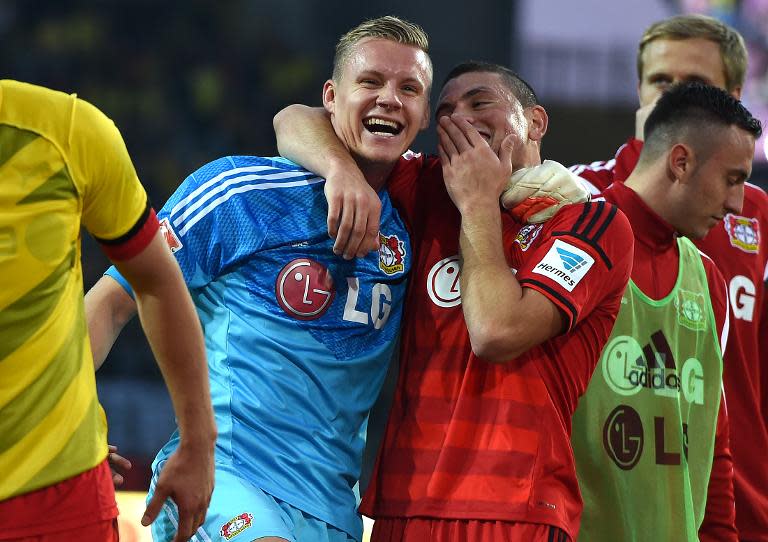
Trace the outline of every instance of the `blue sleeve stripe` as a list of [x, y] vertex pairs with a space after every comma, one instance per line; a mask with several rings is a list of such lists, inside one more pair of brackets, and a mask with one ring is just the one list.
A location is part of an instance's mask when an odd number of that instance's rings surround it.
[[104, 275], [109, 276], [119, 283], [128, 294], [134, 299], [133, 291], [130, 285], [127, 281], [113, 265], [105, 271]]
[[[187, 231], [214, 209], [236, 195], [256, 190], [266, 190], [278, 188], [286, 188], [311, 185], [320, 182], [324, 182], [325, 179], [318, 177], [311, 177], [289, 182], [268, 182], [230, 187], [227, 192], [210, 202], [204, 207], [196, 210], [196, 214], [189, 216], [193, 211], [187, 212], [173, 220], [173, 226], [177, 228], [180, 236], [186, 235]], [[200, 204], [202, 205], [210, 197], [205, 197]], [[301, 176], [307, 175], [302, 173]], [[182, 223], [183, 227], [179, 227]], [[258, 177], [262, 179], [265, 177]]]
[[[218, 184], [224, 187], [217, 190], [222, 190], [233, 183], [261, 177], [268, 179], [293, 178], [299, 176], [312, 176], [314, 175], [304, 170], [295, 171], [280, 171], [272, 165], [261, 165], [257, 166], [253, 166], [230, 169], [219, 174], [205, 182], [174, 205], [169, 214], [174, 216], [191, 203], [202, 197], [203, 200], [211, 197], [208, 193], [217, 193], [216, 189], [210, 190]], [[263, 174], [258, 172], [277, 171], [280, 173]], [[230, 177], [235, 177], [225, 182], [224, 180]], [[255, 175], [241, 175], [248, 173]]]

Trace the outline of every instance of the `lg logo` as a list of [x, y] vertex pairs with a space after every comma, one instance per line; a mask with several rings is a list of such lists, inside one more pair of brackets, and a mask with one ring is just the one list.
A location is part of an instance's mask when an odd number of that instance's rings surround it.
[[[280, 307], [290, 316], [304, 321], [319, 319], [328, 309], [336, 296], [336, 288], [332, 276], [325, 266], [309, 258], [299, 258], [288, 263], [279, 273], [275, 287], [277, 301]], [[388, 285], [376, 282], [371, 289], [370, 310], [359, 310], [358, 306], [360, 297], [360, 280], [356, 277], [347, 277], [348, 287], [344, 304], [343, 320], [371, 326], [378, 330], [382, 328], [388, 320], [391, 311], [392, 293]]]
[[335, 287], [331, 275], [324, 266], [310, 259], [303, 258], [292, 261], [284, 267], [277, 279], [276, 286], [277, 299], [278, 303], [285, 312], [294, 317], [303, 320], [313, 320], [323, 315], [335, 296]]
[[455, 255], [441, 260], [432, 266], [428, 274], [427, 283], [427, 291], [430, 298], [435, 305], [445, 308], [455, 307], [461, 304], [460, 277], [460, 265], [459, 256]]
[[735, 318], [750, 322], [754, 321], [753, 320], [756, 290], [754, 283], [747, 277], [741, 275], [737, 275], [730, 281], [729, 288], [729, 294], [730, 302]]

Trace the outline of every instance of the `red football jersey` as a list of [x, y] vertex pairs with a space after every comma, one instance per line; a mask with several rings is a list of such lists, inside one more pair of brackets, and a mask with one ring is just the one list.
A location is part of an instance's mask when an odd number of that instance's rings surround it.
[[[746, 540], [761, 539], [768, 530], [768, 469], [764, 455], [768, 447], [768, 420], [765, 414], [768, 408], [768, 339], [760, 337], [768, 335], [768, 302], [765, 295], [765, 282], [768, 278], [768, 235], [762, 227], [768, 226], [768, 196], [760, 187], [747, 183], [745, 187], [743, 208], [739, 215], [728, 214], [722, 223], [716, 225], [704, 239], [694, 243], [713, 260], [726, 280], [732, 312], [728, 344], [724, 357], [724, 383], [731, 429], [730, 444], [734, 467], [734, 487], [736, 503], [736, 524], [742, 538]], [[618, 150], [614, 159], [587, 165], [572, 166], [571, 170], [589, 182], [591, 192], [598, 193], [614, 182], [623, 182], [635, 168], [642, 146], [642, 141], [630, 139]]]
[[426, 517], [530, 522], [558, 526], [575, 539], [582, 507], [570, 442], [571, 417], [580, 395], [584, 392], [614, 322], [629, 275], [632, 258], [632, 233], [625, 215], [606, 202], [568, 206], [543, 225], [524, 225], [503, 214], [504, 242], [508, 262], [523, 287], [536, 289], [558, 306], [566, 317], [568, 331], [501, 365], [474, 357], [461, 309], [459, 247], [460, 216], [444, 188], [439, 161], [416, 158], [405, 165], [419, 171], [419, 181], [390, 185], [390, 194], [409, 227], [416, 261], [413, 267], [402, 330], [399, 379], [382, 446], [361, 511], [372, 517]]

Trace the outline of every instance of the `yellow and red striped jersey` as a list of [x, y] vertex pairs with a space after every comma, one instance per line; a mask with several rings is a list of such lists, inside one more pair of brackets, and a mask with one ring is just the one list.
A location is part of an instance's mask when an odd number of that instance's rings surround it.
[[0, 501], [70, 478], [97, 465], [107, 454], [105, 417], [96, 395], [94, 372], [84, 313], [80, 239], [82, 225], [114, 256], [131, 257], [124, 247], [131, 246], [135, 255], [149, 240], [137, 245], [136, 237], [147, 237], [146, 227], [153, 215], [117, 127], [95, 107], [71, 95], [16, 81], [4, 80], [0, 82], [0, 473]]

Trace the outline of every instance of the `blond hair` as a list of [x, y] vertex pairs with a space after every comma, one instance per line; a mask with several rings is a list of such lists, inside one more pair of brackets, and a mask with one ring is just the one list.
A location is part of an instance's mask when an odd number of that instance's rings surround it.
[[738, 87], [742, 87], [746, 76], [747, 64], [747, 52], [743, 38], [736, 30], [716, 19], [702, 15], [678, 15], [652, 24], [644, 33], [638, 46], [637, 62], [638, 78], [642, 80], [643, 66], [643, 52], [647, 44], [658, 39], [679, 40], [697, 38], [707, 39], [716, 43], [719, 47], [725, 70], [726, 90], [731, 93]]
[[415, 47], [427, 53], [427, 59], [429, 46], [427, 34], [420, 26], [394, 16], [385, 16], [367, 20], [345, 33], [339, 40], [336, 46], [333, 64], [333, 79], [339, 80], [342, 70], [354, 47], [361, 40], [367, 38], [380, 38]]

